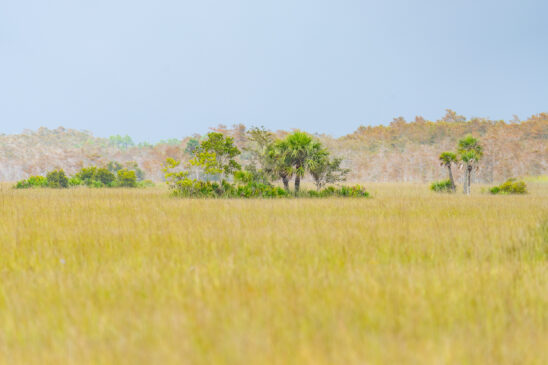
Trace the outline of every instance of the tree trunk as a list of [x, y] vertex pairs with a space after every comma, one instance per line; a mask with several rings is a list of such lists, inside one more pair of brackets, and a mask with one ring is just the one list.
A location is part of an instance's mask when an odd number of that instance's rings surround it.
[[467, 170], [467, 195], [470, 195], [471, 193], [471, 176], [473, 167], [471, 166], [469, 166]]
[[454, 181], [454, 180], [452, 172], [451, 167], [449, 164], [447, 167], [448, 169], [449, 179], [451, 183], [451, 188], [452, 192], [456, 192], [456, 187]]
[[466, 196], [468, 194], [467, 190], [468, 186], [467, 183], [468, 179], [467, 178], [468, 172], [468, 168], [466, 167], [464, 171], [465, 172], [463, 178], [463, 192]]
[[296, 175], [295, 180], [295, 193], [298, 193], [300, 189], [300, 176], [298, 175]]
[[288, 192], [289, 192], [289, 180], [287, 176], [283, 176], [282, 179], [284, 185], [284, 189]]

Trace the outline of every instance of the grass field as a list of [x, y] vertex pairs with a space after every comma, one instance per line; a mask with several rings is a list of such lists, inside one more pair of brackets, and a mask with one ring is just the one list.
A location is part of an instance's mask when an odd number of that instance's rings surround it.
[[32, 190], [16, 191], [2, 184], [0, 195], [0, 364], [167, 364], [548, 364], [548, 183], [531, 183], [528, 196], [488, 196], [476, 189], [471, 197], [429, 193], [427, 185], [381, 184], [366, 186], [374, 194], [372, 199], [226, 200], [181, 200], [168, 197], [163, 188], [127, 190], [119, 189]]

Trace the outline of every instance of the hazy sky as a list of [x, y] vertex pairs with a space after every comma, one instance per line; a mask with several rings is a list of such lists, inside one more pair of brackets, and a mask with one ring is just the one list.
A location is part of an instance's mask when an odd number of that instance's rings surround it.
[[548, 111], [548, 0], [430, 0], [359, 1], [355, 0], [239, 0], [0, 0], [0, 133], [13, 133], [42, 126], [87, 129], [98, 135], [129, 134], [139, 141], [185, 136], [219, 124], [263, 125], [271, 129], [295, 128], [338, 135], [349, 133], [359, 126], [385, 123], [400, 115], [410, 120], [416, 115], [437, 120], [449, 107], [466, 116], [483, 116], [498, 119], [525, 118], [532, 114]]

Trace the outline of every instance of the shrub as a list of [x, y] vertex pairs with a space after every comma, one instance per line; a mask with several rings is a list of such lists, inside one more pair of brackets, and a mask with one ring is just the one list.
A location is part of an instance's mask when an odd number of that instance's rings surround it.
[[56, 170], [51, 172], [47, 174], [46, 178], [47, 178], [48, 187], [55, 188], [68, 188], [68, 179], [64, 171], [62, 169], [60, 170]]
[[339, 196], [346, 197], [368, 197], [369, 193], [365, 190], [365, 188], [360, 185], [355, 185], [353, 186], [343, 186], [339, 189], [338, 194]]
[[525, 181], [516, 181], [516, 179], [509, 179], [501, 185], [493, 187], [489, 190], [491, 194], [527, 194], [527, 189]]
[[83, 168], [74, 176], [77, 178], [83, 183], [87, 185], [90, 185], [93, 180], [96, 173], [97, 168], [94, 166], [91, 167]]
[[74, 176], [82, 183], [88, 186], [95, 187], [100, 187], [109, 186], [116, 180], [116, 176], [107, 168], [98, 168], [94, 166], [90, 166], [92, 167], [83, 168]]
[[336, 188], [333, 186], [326, 187], [326, 188], [319, 191], [308, 191], [307, 193], [309, 197], [319, 198], [334, 197], [369, 197], [369, 193], [365, 189], [365, 188], [359, 185], [352, 186], [341, 186], [340, 188]]
[[16, 183], [15, 188], [20, 189], [38, 187], [47, 187], [48, 183], [47, 178], [46, 178], [42, 176], [31, 176], [26, 180], [22, 180]]
[[137, 179], [135, 171], [126, 169], [122, 169], [117, 172], [117, 182], [119, 186], [124, 187], [136, 187], [137, 185]]
[[69, 186], [73, 187], [75, 186], [79, 186], [83, 184], [82, 179], [81, 181], [78, 177], [74, 176], [74, 177], [69, 178]]
[[271, 198], [286, 197], [290, 194], [283, 188], [256, 182], [251, 182], [244, 185], [239, 185], [236, 189], [237, 193], [237, 197], [250, 198]]
[[451, 180], [447, 179], [449, 180], [444, 180], [435, 182], [431, 184], [430, 188], [432, 191], [439, 192], [453, 193], [452, 187]]
[[103, 185], [107, 186], [111, 184], [112, 182], [116, 180], [116, 176], [106, 168], [101, 168], [97, 169], [95, 174], [94, 179], [101, 182]]

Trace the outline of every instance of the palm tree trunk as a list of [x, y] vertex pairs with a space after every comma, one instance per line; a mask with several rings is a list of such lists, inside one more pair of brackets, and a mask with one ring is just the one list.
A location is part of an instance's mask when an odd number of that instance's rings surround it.
[[448, 169], [449, 179], [451, 183], [451, 189], [454, 193], [456, 190], [456, 189], [452, 172], [451, 167], [449, 164], [447, 167]]
[[289, 192], [289, 180], [287, 176], [283, 176], [282, 179], [284, 185], [284, 189], [288, 192]]
[[468, 194], [467, 189], [468, 187], [467, 182], [467, 178], [468, 170], [466, 166], [464, 173], [465, 171], [463, 178], [463, 192], [466, 196]]
[[471, 180], [472, 166], [469, 166], [467, 170], [467, 195], [470, 195], [471, 193]]
[[296, 175], [295, 180], [295, 193], [298, 193], [300, 189], [300, 176], [298, 175]]

